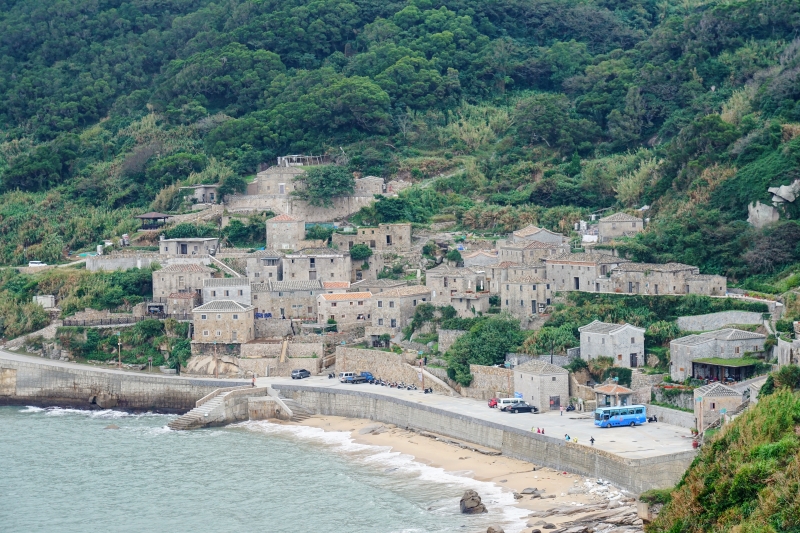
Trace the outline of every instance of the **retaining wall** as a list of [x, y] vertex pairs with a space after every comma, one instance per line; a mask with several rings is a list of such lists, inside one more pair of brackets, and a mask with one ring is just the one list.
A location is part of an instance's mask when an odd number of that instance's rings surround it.
[[[255, 342], [241, 345], [240, 358], [272, 358], [281, 356], [282, 342], [268, 343], [262, 343]], [[299, 342], [295, 340], [287, 344], [287, 357], [292, 358], [310, 358], [315, 356], [322, 357], [324, 348], [322, 341], [312, 342]]]
[[457, 339], [468, 332], [461, 330], [450, 330], [440, 329], [438, 333], [438, 351], [443, 354], [447, 352]]
[[106, 271], [127, 270], [133, 268], [148, 268], [151, 264], [159, 261], [159, 257], [156, 252], [151, 254], [116, 256], [100, 256], [88, 257], [86, 261], [86, 269], [90, 271]]
[[308, 409], [318, 414], [369, 419], [432, 432], [499, 450], [504, 455], [536, 464], [604, 479], [635, 493], [640, 493], [653, 488], [671, 487], [677, 483], [695, 456], [694, 450], [659, 457], [642, 459], [628, 459], [597, 449], [566, 442], [560, 439], [509, 427], [405, 400], [359, 390], [336, 390], [288, 384], [273, 385], [285, 397], [290, 397]]
[[40, 362], [33, 358], [17, 359], [5, 359], [0, 355], [0, 404], [65, 405], [91, 409], [90, 399], [94, 396], [111, 396], [119, 408], [139, 410], [187, 411], [193, 408], [197, 400], [218, 388], [244, 385], [245, 381], [155, 376], [88, 367], [51, 361]]
[[648, 416], [656, 415], [659, 421], [665, 423], [689, 429], [696, 428], [695, 417], [693, 413], [676, 410], [650, 404], [647, 407]]
[[[406, 363], [403, 356], [395, 353], [378, 350], [358, 349], [339, 346], [336, 350], [336, 372], [357, 372], [367, 371], [372, 373], [377, 378], [392, 382], [402, 382], [408, 384], [414, 384], [418, 387], [422, 387], [422, 383], [419, 378], [418, 368]], [[436, 393], [450, 395], [455, 392], [437, 377], [425, 371], [425, 388], [432, 388]]]
[[723, 326], [735, 324], [755, 324], [759, 325], [763, 323], [762, 313], [730, 310], [732, 311], [726, 311], [702, 315], [678, 317], [677, 322], [680, 329], [687, 331], [710, 331], [722, 328]]

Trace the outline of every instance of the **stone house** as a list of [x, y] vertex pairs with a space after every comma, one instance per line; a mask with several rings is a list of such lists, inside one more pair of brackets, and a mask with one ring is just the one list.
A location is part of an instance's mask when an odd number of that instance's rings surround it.
[[693, 405], [697, 428], [705, 430], [708, 426], [725, 414], [732, 411], [743, 403], [743, 395], [734, 389], [717, 382], [693, 389], [694, 401]]
[[281, 252], [270, 250], [260, 250], [246, 256], [246, 276], [254, 283], [258, 283], [283, 280], [283, 260], [284, 256]]
[[700, 276], [698, 267], [677, 263], [668, 263], [664, 264], [628, 262], [618, 265], [611, 271], [610, 280], [610, 290], [617, 293], [656, 295], [679, 295], [692, 294], [725, 295], [727, 287], [727, 282], [725, 276]]
[[523, 264], [528, 264], [541, 261], [549, 257], [553, 257], [570, 252], [570, 246], [568, 242], [563, 243], [532, 241], [517, 241], [498, 246], [499, 254], [499, 258], [503, 261], [510, 261]]
[[288, 197], [295, 189], [295, 178], [306, 172], [303, 167], [293, 166], [274, 166], [258, 173], [253, 183], [248, 184], [247, 195], [260, 195]]
[[720, 381], [740, 381], [752, 376], [757, 361], [752, 354], [764, 351], [765, 335], [732, 328], [718, 330], [690, 335], [672, 340], [670, 344], [670, 375], [673, 380], [680, 382], [690, 377]]
[[195, 307], [197, 307], [200, 299], [200, 294], [196, 292], [175, 292], [168, 295], [166, 302], [166, 312], [171, 315], [191, 315]]
[[599, 292], [603, 291], [603, 284], [614, 268], [630, 261], [606, 254], [572, 253], [545, 259], [546, 269], [546, 278], [551, 284], [555, 291], [578, 291]]
[[165, 298], [173, 293], [184, 292], [193, 292], [198, 293], [202, 292], [204, 281], [212, 278], [214, 270], [204, 265], [192, 263], [190, 264], [173, 264], [152, 272], [153, 298]]
[[185, 238], [165, 239], [162, 234], [159, 241], [159, 252], [161, 256], [176, 257], [187, 257], [209, 255], [215, 254], [219, 247], [219, 238]]
[[431, 289], [424, 286], [404, 286], [372, 295], [371, 316], [371, 327], [367, 333], [368, 337], [374, 337], [372, 341], [378, 341], [377, 337], [382, 334], [387, 333], [393, 337], [410, 323], [416, 308], [420, 303], [431, 302]]
[[322, 324], [327, 323], [329, 319], [334, 319], [339, 326], [357, 325], [360, 324], [365, 325], [370, 323], [371, 319], [371, 300], [372, 294], [368, 292], [360, 292], [354, 293], [349, 293], [327, 294], [322, 294], [317, 297], [317, 323]]
[[210, 302], [216, 300], [232, 300], [248, 306], [251, 304], [251, 284], [249, 278], [213, 278], [204, 280], [202, 291], [203, 302]]
[[223, 344], [244, 344], [254, 339], [254, 307], [231, 300], [215, 300], [192, 309], [194, 329], [193, 344], [197, 343], [210, 344], [216, 343]]
[[774, 353], [777, 355], [778, 365], [781, 366], [785, 366], [791, 364], [800, 364], [800, 339], [786, 338], [782, 335], [778, 337], [777, 345], [774, 349]]
[[546, 307], [550, 305], [552, 296], [550, 284], [541, 278], [534, 276], [523, 276], [510, 279], [501, 285], [500, 297], [501, 301], [501, 310], [510, 312], [513, 317], [521, 319], [544, 313]]
[[285, 214], [281, 214], [271, 218], [266, 221], [266, 248], [273, 250], [295, 250], [305, 247], [301, 245], [305, 242], [305, 223], [290, 216]]
[[477, 250], [475, 251], [462, 254], [462, 259], [465, 267], [486, 267], [490, 265], [496, 264], [498, 260], [498, 256], [496, 251]]
[[282, 263], [283, 280], [287, 281], [340, 280], [351, 280], [352, 268], [350, 254], [330, 248], [308, 248], [299, 251], [288, 253], [284, 256]]
[[373, 295], [391, 289], [407, 286], [409, 284], [404, 280], [394, 280], [386, 278], [382, 279], [357, 281], [350, 284], [349, 292], [371, 292]]
[[264, 315], [268, 314], [275, 318], [300, 319], [315, 320], [317, 316], [317, 299], [319, 295], [327, 292], [320, 279], [311, 281], [272, 281], [252, 284], [251, 305], [255, 307], [257, 313]]
[[497, 294], [500, 293], [501, 284], [507, 282], [509, 275], [509, 268], [513, 266], [520, 266], [519, 264], [511, 261], [505, 261], [489, 265], [483, 268], [485, 273], [486, 285], [490, 292]]
[[490, 307], [490, 293], [487, 291], [468, 291], [464, 292], [456, 292], [451, 294], [449, 303], [456, 311], [459, 317], [464, 318], [471, 318], [476, 316], [480, 313], [487, 313]]
[[632, 236], [644, 230], [643, 219], [622, 212], [618, 212], [598, 220], [598, 243], [608, 243], [616, 238]]
[[569, 241], [565, 236], [531, 224], [519, 230], [513, 231], [508, 237], [508, 242], [531, 242], [536, 241], [546, 243], [564, 244], [564, 243]]
[[220, 184], [200, 184], [198, 185], [193, 185], [180, 187], [180, 190], [185, 192], [185, 197], [196, 203], [215, 203], [219, 200], [217, 190]]
[[615, 366], [629, 368], [636, 368], [645, 365], [644, 340], [645, 329], [637, 327], [627, 323], [623, 324], [617, 324], [607, 323], [596, 320], [588, 324], [578, 328], [580, 335], [580, 357], [587, 362], [600, 357], [612, 357]]
[[470, 293], [483, 292], [486, 286], [485, 279], [485, 273], [481, 270], [464, 267], [456, 267], [443, 263], [436, 267], [426, 271], [426, 286], [432, 290], [432, 302], [437, 305], [450, 305], [452, 297], [459, 293]]
[[350, 250], [355, 244], [362, 244], [367, 246], [375, 252], [390, 252], [402, 253], [410, 251], [412, 242], [412, 229], [410, 223], [397, 223], [393, 224], [380, 224], [376, 227], [358, 227], [355, 232], [336, 233], [332, 234], [332, 245], [341, 250]]
[[632, 405], [634, 403], [633, 400], [634, 391], [621, 385], [614, 383], [608, 383], [594, 387], [594, 391], [596, 396], [596, 403], [597, 407], [608, 407]]
[[354, 196], [364, 196], [371, 197], [382, 194], [386, 192], [386, 186], [382, 177], [371, 176], [366, 176], [366, 177], [354, 180]]
[[560, 410], [560, 406], [566, 406], [569, 401], [569, 372], [563, 368], [542, 360], [533, 360], [513, 368], [515, 393], [521, 394], [524, 401], [539, 408], [540, 411]]

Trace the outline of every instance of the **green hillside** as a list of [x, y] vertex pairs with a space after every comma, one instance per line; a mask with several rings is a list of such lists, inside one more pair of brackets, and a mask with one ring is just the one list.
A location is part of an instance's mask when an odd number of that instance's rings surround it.
[[226, 192], [240, 191], [260, 165], [290, 153], [345, 155], [347, 171], [415, 180], [419, 185], [360, 213], [360, 220], [429, 222], [453, 220], [464, 230], [498, 234], [533, 222], [568, 234], [576, 220], [602, 208], [631, 209], [649, 204], [650, 230], [620, 245], [622, 253], [635, 260], [678, 261], [698, 265], [704, 273], [720, 273], [749, 289], [779, 293], [800, 283], [792, 273], [800, 260], [798, 207], [788, 203], [782, 221], [758, 231], [746, 223], [748, 202], [771, 200], [766, 188], [795, 181], [800, 153], [800, 41], [794, 41], [800, 4], [788, 1], [522, 0], [383, 1], [367, 0], [266, 0], [214, 2], [203, 0], [63, 0], [52, 3], [0, 0], [0, 264], [18, 265], [32, 259], [58, 263], [67, 251], [90, 250], [103, 239], [133, 232], [139, 224], [130, 217], [145, 210], [181, 211], [180, 185], [221, 181]]
[[757, 405], [749, 409], [703, 446], [701, 452], [674, 491], [666, 498], [670, 501], [647, 529], [647, 533], [696, 533], [713, 531], [717, 532], [756, 533], [788, 533], [800, 530], [800, 405], [800, 396], [791, 390], [799, 385], [800, 369], [794, 365], [782, 369], [764, 388]]

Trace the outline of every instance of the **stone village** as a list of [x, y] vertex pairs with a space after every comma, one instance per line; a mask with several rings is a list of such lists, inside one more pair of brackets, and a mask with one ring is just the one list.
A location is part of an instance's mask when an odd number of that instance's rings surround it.
[[[438, 344], [405, 335], [419, 305], [450, 306], [458, 317], [469, 318], [502, 311], [519, 320], [524, 329], [539, 329], [555, 304], [571, 291], [654, 296], [677, 295], [734, 296], [723, 276], [702, 274], [693, 265], [636, 263], [615, 255], [613, 242], [644, 230], [646, 219], [622, 211], [576, 225], [580, 241], [578, 245], [568, 237], [530, 224], [494, 242], [477, 240], [458, 243], [460, 261], [443, 257], [457, 241], [444, 227], [416, 228], [408, 222], [355, 227], [346, 220], [378, 195], [394, 196], [411, 183], [368, 176], [356, 179], [353, 196], [335, 198], [329, 207], [311, 206], [291, 194], [305, 167], [322, 162], [306, 156], [287, 156], [257, 175], [244, 193], [218, 198], [215, 184], [185, 188], [194, 205], [191, 213], [180, 215], [148, 213], [139, 217], [156, 238], [158, 253], [122, 250], [88, 258], [88, 270], [113, 270], [160, 265], [152, 274], [153, 298], [134, 308], [134, 317], [172, 317], [192, 323], [192, 356], [182, 374], [219, 377], [288, 376], [292, 370], [304, 368], [315, 374], [339, 371], [368, 371], [387, 380], [412, 383], [424, 374], [436, 393], [483, 399], [516, 395], [544, 410], [558, 410], [573, 403], [586, 412], [600, 406], [652, 403], [653, 412], [674, 424], [696, 429], [700, 419], [707, 425], [733, 415], [756, 396], [751, 385], [764, 382], [753, 372], [760, 361], [768, 360], [765, 333], [725, 327], [731, 324], [769, 325], [760, 314], [739, 312], [735, 318], [712, 317], [685, 330], [693, 333], [670, 342], [671, 359], [667, 373], [643, 373], [648, 361], [642, 327], [593, 321], [580, 327], [580, 347], [568, 350], [566, 355], [509, 354], [503, 367], [470, 366], [473, 382], [465, 388], [449, 378], [438, 354], [444, 354], [464, 331], [423, 329], [423, 337], [435, 334]], [[166, 239], [159, 231], [169, 224], [217, 219], [224, 225], [233, 213], [267, 212], [277, 213], [266, 220], [264, 249], [251, 251], [224, 246], [216, 236]], [[614, 366], [632, 370], [630, 383], [595, 382], [586, 371], [570, 372], [564, 368], [574, 358], [589, 362], [600, 357], [611, 358]], [[774, 349], [781, 365], [798, 360], [799, 342], [782, 340]], [[335, 228], [329, 243], [306, 238], [307, 224], [326, 223]], [[679, 383], [691, 377], [709, 383], [707, 390], [697, 388], [670, 394], [663, 380]], [[89, 310], [64, 322], [91, 325], [95, 317]], [[423, 247], [434, 244], [434, 258], [423, 256]], [[772, 302], [771, 313], [780, 314], [780, 306]], [[401, 272], [392, 280], [385, 272]], [[693, 401], [692, 394], [701, 395], [704, 401]], [[669, 402], [685, 410], [669, 409]]]

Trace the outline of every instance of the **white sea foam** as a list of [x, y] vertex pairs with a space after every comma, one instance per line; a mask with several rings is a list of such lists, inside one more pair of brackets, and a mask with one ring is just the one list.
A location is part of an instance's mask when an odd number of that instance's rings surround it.
[[42, 408], [33, 406], [26, 406], [26, 407], [18, 412], [23, 413], [36, 413], [44, 411], [46, 409]]
[[[470, 471], [454, 473], [418, 462], [410, 455], [392, 451], [390, 447], [360, 444], [354, 441], [349, 432], [333, 431], [325, 431], [319, 428], [303, 426], [291, 426], [271, 423], [267, 421], [249, 421], [234, 425], [261, 433], [293, 436], [303, 440], [323, 444], [335, 453], [342, 453], [362, 463], [377, 467], [381, 473], [395, 473], [412, 475], [425, 482], [456, 486], [462, 489], [474, 489], [480, 494], [483, 502], [491, 512], [501, 513], [506, 532], [518, 532], [524, 529], [522, 519], [529, 511], [517, 507], [512, 493], [493, 483], [480, 481], [469, 477]], [[433, 502], [431, 512], [446, 512], [452, 509], [452, 501]], [[415, 530], [401, 530], [410, 532]]]
[[28, 407], [21, 413], [37, 413], [42, 412], [47, 416], [61, 416], [76, 415], [83, 416], [94, 419], [113, 419], [132, 418], [134, 419], [146, 417], [168, 417], [172, 415], [167, 415], [149, 412], [143, 413], [130, 413], [112, 409], [94, 410], [54, 407], [42, 408], [32, 407]]

